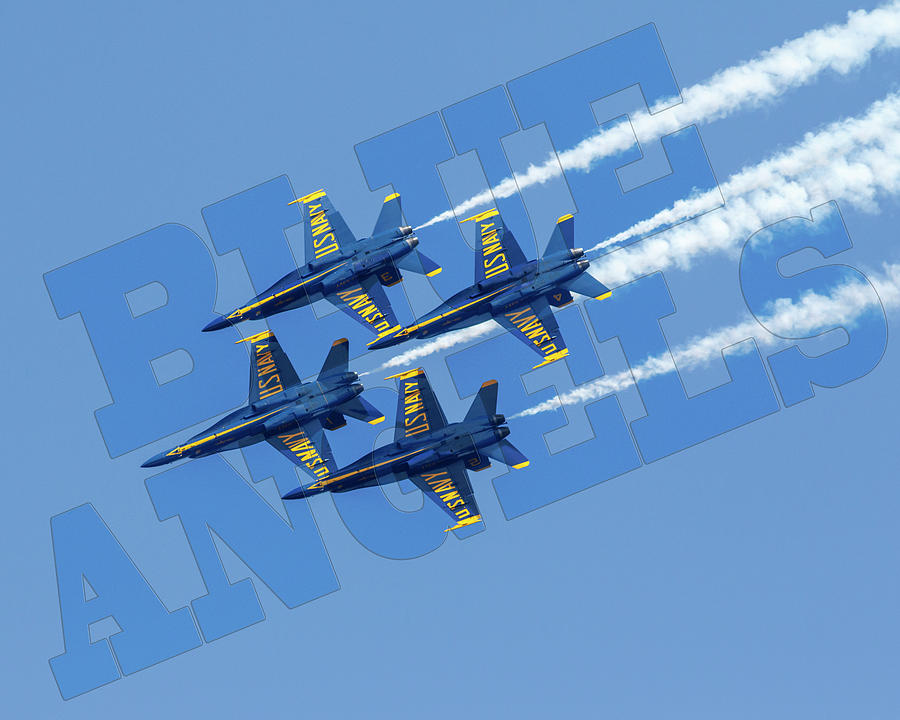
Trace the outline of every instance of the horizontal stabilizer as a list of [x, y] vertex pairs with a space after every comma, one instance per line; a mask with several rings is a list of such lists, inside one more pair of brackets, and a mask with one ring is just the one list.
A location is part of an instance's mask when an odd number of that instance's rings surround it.
[[339, 411], [333, 411], [322, 419], [322, 424], [325, 429], [331, 431], [336, 430], [345, 426], [346, 426], [346, 419]]
[[436, 262], [417, 250], [412, 251], [395, 262], [399, 270], [405, 270], [432, 277], [440, 273], [442, 269]]
[[472, 403], [465, 417], [464, 422], [496, 414], [498, 391], [498, 384], [496, 380], [490, 380], [483, 383]]
[[385, 420], [384, 414], [360, 396], [358, 396], [340, 406], [340, 412], [355, 419], [367, 422], [372, 425], [376, 425]]
[[573, 302], [573, 296], [568, 290], [560, 288], [555, 290], [548, 294], [547, 299], [551, 305], [557, 308], [561, 308], [565, 307]]
[[530, 461], [516, 448], [508, 440], [504, 439], [498, 443], [480, 448], [480, 452], [515, 469], [520, 469], [528, 466]]
[[600, 300], [608, 298], [612, 292], [609, 289], [586, 271], [573, 280], [566, 283], [566, 287], [572, 291], [585, 296]]
[[378, 271], [378, 280], [383, 287], [391, 287], [403, 281], [403, 276], [394, 264], [388, 264]]
[[331, 376], [343, 374], [348, 372], [349, 356], [349, 341], [345, 338], [341, 338], [333, 343], [318, 376], [317, 380], [321, 382]]

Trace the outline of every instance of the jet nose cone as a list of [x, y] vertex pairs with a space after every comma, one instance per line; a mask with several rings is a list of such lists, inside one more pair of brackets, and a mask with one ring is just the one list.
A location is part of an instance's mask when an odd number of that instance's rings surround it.
[[232, 324], [230, 320], [223, 316], [220, 316], [207, 324], [202, 330], [204, 332], [209, 332], [219, 330], [228, 327]]
[[143, 468], [157, 467], [165, 464], [171, 461], [171, 459], [164, 451], [146, 460], [141, 466]]
[[305, 497], [305, 493], [303, 487], [299, 487], [294, 490], [289, 492], [282, 496], [282, 499], [288, 500], [295, 499], [300, 499]]

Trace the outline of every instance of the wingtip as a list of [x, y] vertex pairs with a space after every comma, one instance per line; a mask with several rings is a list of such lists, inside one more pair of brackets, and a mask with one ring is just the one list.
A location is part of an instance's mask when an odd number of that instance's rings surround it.
[[430, 272], [426, 273], [427, 278], [428, 277], [433, 277], [441, 273], [442, 271], [442, 267], [438, 267], [438, 268]]
[[336, 347], [336, 346], [349, 343], [349, 340], [346, 338], [340, 338], [332, 343], [332, 347]]
[[383, 414], [382, 416], [376, 419], [370, 420], [369, 419], [368, 424], [372, 425], [376, 425], [384, 421], [385, 420], [385, 416]]
[[575, 218], [573, 214], [569, 213], [562, 216], [558, 218], [557, 223], [558, 224], [559, 224], [567, 220]]
[[607, 299], [612, 295], [611, 291], [609, 291], [601, 295], [595, 297], [596, 300], [603, 300]]
[[540, 363], [532, 367], [536, 369], [552, 363], [556, 361], [569, 356], [569, 352], [567, 348], [566, 349], [553, 353], [545, 357], [545, 359]]
[[515, 469], [521, 469], [526, 467], [530, 465], [530, 460], [526, 460], [523, 462], [512, 466], [514, 470]]
[[494, 208], [475, 215], [458, 222], [462, 223], [472, 221], [476, 221], [476, 222], [492, 217], [499, 215], [499, 211], [495, 208]]
[[324, 189], [320, 189], [306, 195], [300, 197], [288, 203], [289, 205], [301, 202], [305, 204], [313, 200], [321, 197], [327, 194]]
[[460, 521], [455, 525], [451, 527], [444, 530], [444, 532], [450, 532], [475, 523], [482, 521], [482, 517], [479, 513], [479, 515], [471, 516]]
[[384, 202], [385, 203], [386, 203], [396, 198], [400, 198], [400, 194], [395, 192], [385, 197]]
[[498, 382], [496, 379], [492, 379], [486, 381], [482, 383], [481, 388], [483, 388], [498, 384]]
[[243, 339], [234, 342], [238, 344], [245, 342], [256, 342], [260, 340], [271, 338], [275, 337], [273, 331], [264, 331]]
[[424, 369], [422, 367], [407, 371], [405, 371], [392, 375], [388, 376], [384, 379], [404, 379], [421, 375], [424, 375]]

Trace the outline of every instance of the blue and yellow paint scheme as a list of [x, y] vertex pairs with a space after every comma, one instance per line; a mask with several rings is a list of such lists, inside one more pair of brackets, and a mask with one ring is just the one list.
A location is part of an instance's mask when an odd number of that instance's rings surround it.
[[306, 383], [301, 381], [273, 332], [263, 332], [240, 341], [249, 343], [251, 350], [251, 367], [249, 404], [229, 414], [210, 427], [170, 450], [157, 454], [143, 463], [141, 467], [154, 467], [171, 463], [185, 458], [197, 458], [266, 441], [320, 483], [331, 477], [337, 468], [324, 431], [337, 429], [346, 425], [345, 415], [374, 425], [384, 420], [384, 415], [360, 396], [364, 389], [356, 373], [349, 370], [349, 344], [346, 338], [333, 344], [315, 381]]
[[542, 358], [539, 367], [569, 355], [550, 307], [563, 307], [573, 301], [572, 292], [601, 300], [610, 296], [610, 290], [586, 272], [589, 264], [582, 249], [574, 248], [574, 219], [572, 215], [560, 216], [542, 257], [536, 260], [527, 260], [510, 230], [506, 227], [498, 211], [494, 208], [462, 221], [476, 223], [478, 250], [475, 256], [475, 283], [454, 295], [409, 327], [386, 329], [369, 345], [369, 349], [381, 349], [414, 339], [425, 339], [493, 319]]
[[307, 498], [325, 492], [342, 493], [408, 478], [448, 515], [454, 524], [447, 531], [480, 522], [481, 516], [467, 472], [487, 469], [493, 459], [518, 469], [526, 467], [529, 462], [507, 439], [510, 432], [504, 416], [497, 413], [498, 383], [491, 379], [482, 385], [464, 419], [449, 425], [422, 368], [390, 377], [398, 379], [399, 395], [394, 443], [378, 448], [351, 464], [283, 496], [287, 499]]
[[218, 330], [246, 320], [256, 320], [310, 304], [318, 300], [326, 300], [377, 335], [400, 327], [383, 288], [402, 282], [402, 270], [433, 276], [441, 271], [440, 266], [416, 249], [419, 241], [411, 227], [403, 225], [402, 209], [399, 194], [394, 193], [386, 197], [371, 236], [357, 240], [338, 211], [333, 206], [324, 190], [319, 190], [292, 201], [302, 206], [305, 235], [305, 265], [289, 273], [261, 293], [227, 315], [216, 319], [204, 326], [203, 331]]

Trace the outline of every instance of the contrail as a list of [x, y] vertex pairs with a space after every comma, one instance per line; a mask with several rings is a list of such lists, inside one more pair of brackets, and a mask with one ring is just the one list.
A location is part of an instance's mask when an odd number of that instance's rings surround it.
[[670, 107], [678, 98], [657, 103], [650, 111], [638, 110], [630, 115], [630, 120], [597, 132], [574, 147], [552, 155], [539, 165], [531, 164], [523, 174], [508, 178], [420, 225], [419, 229], [462, 216], [477, 208], [514, 195], [522, 188], [544, 183], [560, 176], [563, 171], [589, 172], [596, 162], [632, 147], [636, 138], [639, 143], [647, 143], [692, 124], [719, 120], [739, 110], [758, 106], [812, 80], [823, 72], [830, 70], [844, 75], [863, 65], [874, 51], [896, 49], [900, 44], [900, 3], [896, 1], [870, 11], [849, 11], [847, 23], [840, 25], [831, 25], [811, 31], [800, 37], [768, 50], [752, 60], [721, 70], [705, 82], [683, 89], [681, 103]]
[[[758, 229], [785, 217], [800, 214], [831, 199], [839, 199], [865, 210], [875, 210], [878, 196], [900, 193], [900, 95], [892, 94], [870, 106], [864, 115], [832, 123], [818, 133], [809, 133], [793, 148], [735, 174], [719, 187], [726, 201], [725, 207], [695, 218], [691, 222], [676, 226], [632, 246], [619, 249], [593, 260], [589, 271], [611, 288], [654, 270], [662, 270], [670, 267], [689, 268], [695, 256], [712, 252], [738, 251], [747, 237]], [[708, 201], [700, 196], [686, 199], [591, 249], [595, 252], [613, 242], [642, 235], [694, 216], [696, 208]]]
[[379, 370], [407, 365], [419, 359], [460, 344], [465, 343], [483, 336], [498, 328], [497, 324], [493, 321], [487, 321], [474, 326], [450, 332], [420, 346], [404, 352], [392, 358], [380, 366]]
[[[865, 312], [881, 303], [886, 310], [900, 306], [900, 264], [885, 265], [882, 274], [868, 276], [872, 285], [857, 280], [839, 286], [831, 293], [826, 295], [810, 292], [796, 302], [784, 297], [773, 303], [773, 313], [764, 319], [765, 329], [754, 319], [719, 329], [704, 336], [695, 338], [668, 353], [649, 358], [632, 368], [598, 380], [531, 407], [511, 417], [530, 416], [558, 409], [562, 406], [582, 404], [631, 387], [636, 382], [668, 373], [704, 366], [721, 355], [722, 349], [754, 336], [760, 346], [767, 347], [784, 343], [784, 337], [808, 337], [836, 325], [850, 325]], [[765, 332], [766, 327], [775, 333]]]
[[[867, 210], [874, 210], [879, 195], [900, 194], [900, 94], [893, 94], [872, 104], [863, 115], [835, 122], [816, 133], [809, 133], [795, 146], [760, 163], [741, 170], [718, 187], [727, 201], [725, 207], [696, 217], [696, 210], [707, 202], [702, 196], [684, 200], [591, 249], [597, 251], [617, 238], [632, 238], [692, 217], [691, 222], [677, 225], [651, 238], [593, 259], [588, 271], [606, 285], [614, 288], [650, 272], [675, 267], [687, 269], [696, 257], [714, 252], [738, 252], [748, 236], [765, 226], [789, 216], [805, 215], [810, 209], [835, 198]], [[496, 325], [487, 323], [451, 333], [392, 358], [382, 368], [401, 366], [453, 346], [489, 334]]]

